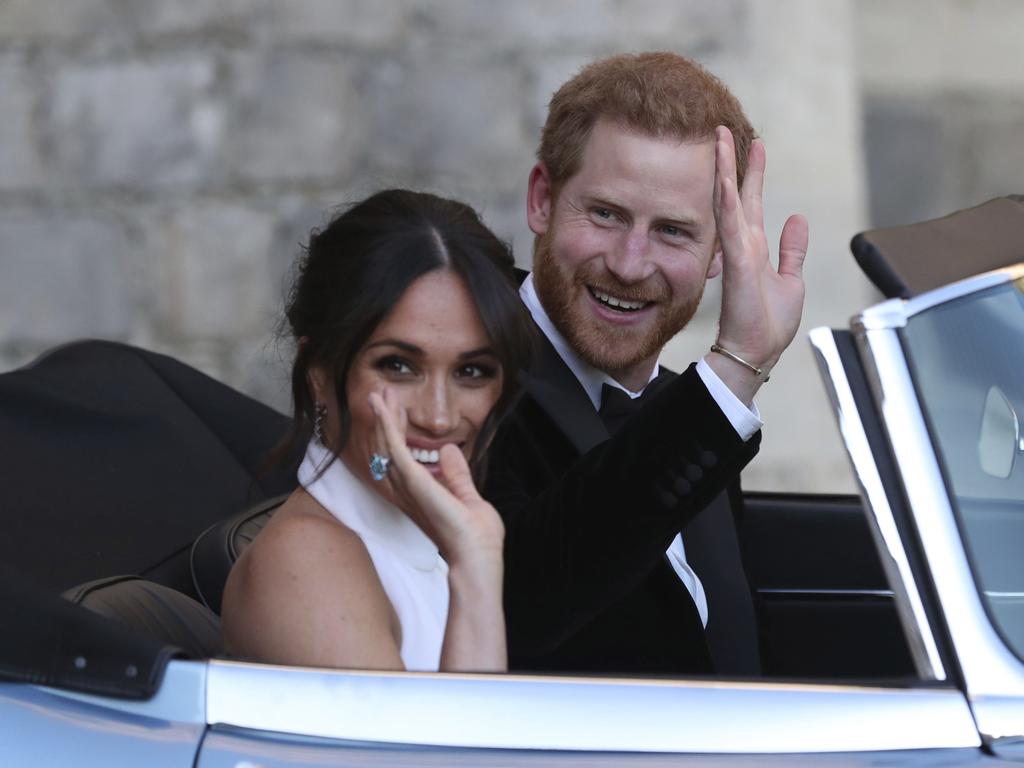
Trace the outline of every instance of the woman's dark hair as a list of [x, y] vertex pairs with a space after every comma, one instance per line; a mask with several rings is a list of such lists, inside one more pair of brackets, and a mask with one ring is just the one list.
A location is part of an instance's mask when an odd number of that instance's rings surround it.
[[478, 481], [483, 470], [483, 452], [499, 420], [518, 396], [517, 373], [529, 365], [533, 344], [533, 327], [515, 289], [512, 252], [483, 224], [475, 211], [464, 203], [420, 192], [392, 188], [375, 194], [335, 217], [323, 231], [313, 230], [298, 267], [285, 312], [287, 326], [298, 344], [291, 379], [294, 413], [292, 427], [281, 447], [280, 455], [292, 455], [311, 438], [315, 404], [309, 388], [309, 371], [314, 365], [332, 374], [339, 408], [340, 433], [334, 446], [339, 452], [349, 436], [351, 417], [346, 398], [346, 380], [354, 359], [374, 330], [419, 277], [438, 269], [449, 269], [463, 280], [475, 304], [503, 371], [503, 392], [481, 430], [471, 462]]

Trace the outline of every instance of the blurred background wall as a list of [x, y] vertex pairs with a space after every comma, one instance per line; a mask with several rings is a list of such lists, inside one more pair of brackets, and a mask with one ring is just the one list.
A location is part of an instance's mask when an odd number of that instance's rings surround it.
[[[273, 337], [291, 264], [310, 228], [324, 223], [328, 210], [388, 185], [403, 185], [467, 198], [528, 266], [532, 239], [524, 221], [525, 185], [547, 100], [557, 86], [592, 58], [622, 51], [669, 49], [699, 59], [738, 94], [768, 147], [767, 220], [772, 243], [790, 212], [803, 211], [811, 221], [807, 308], [801, 335], [757, 400], [767, 423], [763, 451], [744, 476], [748, 489], [853, 490], [844, 456], [803, 333], [818, 324], [844, 325], [851, 314], [877, 297], [848, 257], [848, 239], [862, 228], [925, 219], [1023, 189], [1024, 73], [1017, 53], [1024, 3], [1001, 0], [504, 0], [0, 0], [0, 371], [19, 366], [53, 345], [81, 337], [107, 337], [167, 352], [285, 411], [288, 346]], [[679, 367], [703, 353], [715, 334], [717, 281], [697, 319], [670, 347], [670, 362]]]

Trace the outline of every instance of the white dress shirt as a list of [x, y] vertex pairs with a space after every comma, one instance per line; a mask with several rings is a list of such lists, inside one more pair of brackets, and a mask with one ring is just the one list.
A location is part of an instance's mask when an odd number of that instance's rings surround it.
[[[602, 384], [607, 384], [623, 391], [631, 398], [638, 398], [644, 391], [632, 392], [604, 372], [597, 369], [582, 359], [555, 327], [539, 300], [531, 272], [520, 286], [520, 295], [536, 323], [585, 390], [596, 411], [600, 408]], [[697, 362], [696, 371], [712, 397], [743, 441], [749, 439], [764, 425], [756, 408], [748, 409], [725, 385], [705, 360]], [[692, 596], [703, 624], [707, 626], [708, 610], [706, 594], [699, 578], [687, 562], [681, 534], [677, 534], [666, 552], [669, 561], [678, 576]], [[657, 376], [661, 357], [654, 367], [648, 383]]]

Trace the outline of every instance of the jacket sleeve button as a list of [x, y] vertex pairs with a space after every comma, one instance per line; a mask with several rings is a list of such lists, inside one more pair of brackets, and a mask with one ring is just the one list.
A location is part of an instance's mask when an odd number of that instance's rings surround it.
[[687, 479], [681, 478], [677, 478], [672, 487], [677, 496], [684, 497], [688, 495], [692, 488], [691, 484]]
[[703, 471], [699, 466], [690, 464], [686, 469], [684, 474], [689, 481], [694, 482], [699, 481], [703, 476]]
[[704, 468], [713, 468], [717, 463], [717, 456], [711, 451], [704, 450], [700, 453], [698, 461]]

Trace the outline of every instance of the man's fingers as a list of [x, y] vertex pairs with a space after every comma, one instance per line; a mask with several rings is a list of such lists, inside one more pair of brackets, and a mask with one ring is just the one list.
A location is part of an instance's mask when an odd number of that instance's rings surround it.
[[718, 232], [727, 255], [730, 247], [740, 247], [744, 229], [743, 215], [737, 190], [735, 152], [732, 136], [727, 128], [720, 125], [716, 132], [716, 172], [714, 201], [716, 221]]
[[753, 227], [763, 226], [763, 192], [766, 161], [766, 152], [763, 142], [759, 139], [755, 139], [752, 143], [748, 156], [748, 164], [740, 194], [746, 222]]
[[780, 241], [778, 273], [781, 275], [802, 278], [802, 270], [808, 247], [809, 231], [808, 223], [805, 217], [796, 213], [788, 218], [783, 228]]

